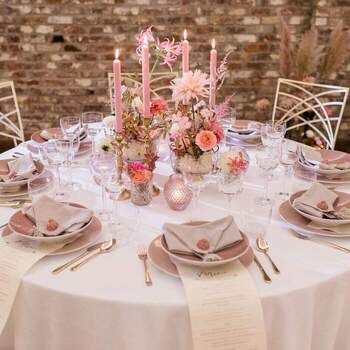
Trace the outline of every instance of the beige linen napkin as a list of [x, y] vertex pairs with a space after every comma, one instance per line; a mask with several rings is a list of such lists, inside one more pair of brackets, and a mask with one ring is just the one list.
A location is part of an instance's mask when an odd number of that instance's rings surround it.
[[56, 236], [61, 234], [64, 232], [72, 232], [80, 228], [85, 224], [91, 220], [93, 213], [90, 209], [74, 207], [67, 204], [59, 202], [47, 196], [43, 195], [36, 200], [31, 207], [23, 210], [24, 214], [32, 221], [36, 224], [38, 235], [51, 236]]
[[[205, 223], [198, 225], [165, 223], [163, 227], [165, 232], [164, 235], [169, 251], [176, 253], [187, 254], [198, 254], [208, 258], [215, 253], [225, 248], [233, 245], [239, 242], [243, 239], [241, 234], [232, 216], [228, 216], [212, 222]], [[218, 256], [210, 258], [221, 259]]]
[[34, 174], [36, 170], [35, 162], [34, 164], [31, 154], [26, 154], [19, 158], [9, 161], [7, 165], [8, 167], [8, 173], [0, 176], [0, 180], [4, 182], [9, 182], [18, 181], [31, 178]]
[[319, 183], [314, 183], [311, 188], [302, 195], [294, 200], [292, 204], [294, 208], [316, 217], [322, 218], [333, 219], [350, 219], [350, 208], [348, 208], [344, 202], [342, 206], [335, 208], [334, 205], [339, 196], [336, 193]]
[[302, 211], [308, 214], [318, 217], [322, 218], [325, 214], [334, 212], [334, 203], [338, 197], [335, 193], [319, 183], [314, 183], [310, 189], [309, 189], [303, 194], [300, 197], [296, 198], [292, 204], [294, 208]]
[[322, 225], [318, 223], [311, 221], [307, 226], [310, 228], [320, 230], [325, 232], [326, 233], [332, 233], [342, 235], [349, 235], [350, 233], [350, 224], [339, 225], [330, 227]]

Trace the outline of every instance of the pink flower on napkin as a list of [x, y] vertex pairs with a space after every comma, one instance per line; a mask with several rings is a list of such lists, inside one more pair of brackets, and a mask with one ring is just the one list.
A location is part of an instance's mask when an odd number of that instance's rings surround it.
[[205, 251], [209, 250], [210, 246], [210, 244], [208, 240], [204, 238], [198, 241], [196, 245], [197, 245], [197, 246], [200, 250]]
[[324, 201], [322, 201], [318, 203], [317, 206], [319, 209], [324, 210], [328, 210], [328, 204]]

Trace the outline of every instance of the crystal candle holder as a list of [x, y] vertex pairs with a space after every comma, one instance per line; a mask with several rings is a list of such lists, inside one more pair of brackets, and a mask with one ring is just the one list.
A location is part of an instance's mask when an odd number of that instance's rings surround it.
[[164, 185], [164, 196], [168, 205], [172, 209], [177, 211], [181, 211], [186, 209], [190, 203], [192, 199], [192, 192], [186, 185], [181, 174], [172, 174]]

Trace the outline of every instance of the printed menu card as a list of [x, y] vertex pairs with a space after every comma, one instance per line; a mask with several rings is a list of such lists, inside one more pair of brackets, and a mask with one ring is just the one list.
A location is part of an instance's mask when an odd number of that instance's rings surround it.
[[262, 309], [255, 285], [248, 271], [240, 262], [238, 261], [212, 268], [201, 268], [179, 264], [177, 266], [180, 275], [184, 286], [189, 307], [194, 350], [267, 350], [265, 331]]
[[38, 261], [46, 255], [60, 248], [63, 244], [52, 244], [48, 245], [24, 240], [13, 234], [4, 237], [0, 237], [0, 335], [4, 328], [15, 300], [18, 289], [22, 278], [27, 271]]

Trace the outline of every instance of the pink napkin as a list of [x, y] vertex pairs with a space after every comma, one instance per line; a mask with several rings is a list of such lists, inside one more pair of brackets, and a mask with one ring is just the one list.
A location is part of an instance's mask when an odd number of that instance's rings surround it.
[[232, 216], [228, 216], [218, 220], [198, 225], [178, 224], [165, 223], [163, 227], [165, 232], [164, 235], [169, 251], [176, 253], [191, 255], [198, 254], [205, 256], [209, 256], [219, 251], [242, 241], [242, 236]]

